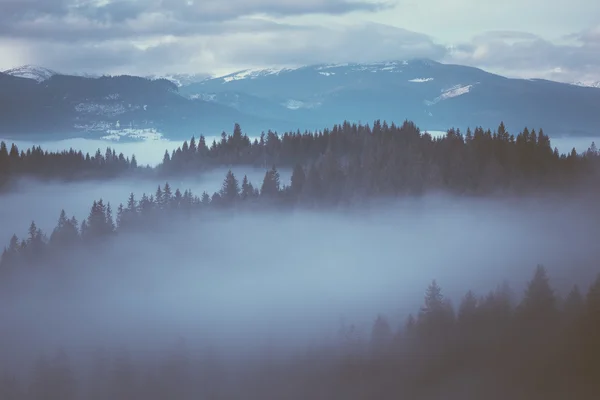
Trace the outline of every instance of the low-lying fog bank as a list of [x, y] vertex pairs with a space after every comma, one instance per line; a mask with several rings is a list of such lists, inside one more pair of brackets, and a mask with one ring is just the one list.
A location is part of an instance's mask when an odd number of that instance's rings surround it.
[[[199, 173], [197, 177], [189, 176], [177, 179], [172, 178], [159, 180], [124, 178], [104, 181], [100, 180], [96, 181], [63, 183], [46, 183], [33, 180], [20, 180], [16, 185], [16, 189], [0, 196], [0, 248], [7, 244], [13, 234], [23, 238], [32, 219], [45, 232], [49, 234], [56, 225], [61, 209], [64, 209], [69, 216], [74, 215], [80, 222], [88, 216], [93, 201], [102, 198], [105, 204], [110, 201], [114, 217], [119, 203], [126, 204], [129, 194], [133, 192], [138, 200], [144, 192], [149, 195], [156, 192], [158, 185], [164, 186], [165, 180], [169, 182], [174, 192], [178, 187], [182, 192], [190, 188], [193, 193], [200, 196], [204, 190], [211, 195], [220, 190], [228, 169], [218, 168], [210, 171]], [[254, 186], [260, 188], [265, 175], [265, 169], [241, 166], [231, 168], [240, 182], [245, 174]], [[289, 184], [292, 171], [288, 169], [281, 169], [279, 171], [281, 184]]]
[[[175, 222], [164, 231], [150, 231], [121, 235], [94, 251], [65, 250], [65, 269], [53, 270], [43, 265], [24, 279], [13, 282], [9, 293], [0, 294], [0, 318], [1, 324], [0, 367], [9, 365], [27, 368], [41, 350], [51, 354], [57, 346], [64, 346], [76, 359], [78, 353], [90, 356], [95, 346], [124, 347], [144, 354], [184, 336], [192, 349], [209, 346], [236, 357], [271, 344], [280, 351], [334, 338], [342, 320], [357, 324], [366, 336], [377, 313], [387, 314], [394, 328], [421, 305], [426, 287], [435, 278], [455, 305], [469, 288], [482, 295], [507, 280], [518, 298], [537, 263], [546, 265], [554, 286], [564, 295], [577, 282], [585, 289], [598, 272], [600, 224], [596, 206], [577, 201], [471, 200], [437, 196], [389, 203], [354, 212], [256, 212]], [[57, 209], [43, 208], [43, 212], [57, 214]]]

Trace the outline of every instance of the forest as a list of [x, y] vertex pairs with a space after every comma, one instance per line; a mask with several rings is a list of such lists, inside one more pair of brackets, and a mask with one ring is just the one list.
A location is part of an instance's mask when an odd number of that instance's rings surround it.
[[[501, 123], [497, 130], [449, 130], [447, 136], [434, 139], [407, 120], [400, 126], [377, 121], [371, 126], [346, 123], [315, 133], [268, 133], [252, 143], [237, 123], [232, 134], [208, 146], [203, 137], [185, 142], [154, 169], [138, 166], [134, 157], [129, 159], [110, 150], [90, 156], [73, 150], [53, 154], [34, 148], [25, 152], [0, 146], [0, 181], [8, 189], [11, 181], [28, 175], [42, 179], [107, 179], [129, 174], [133, 176], [159, 176], [166, 181], [152, 193], [132, 194], [120, 204], [109, 204], [101, 198], [94, 201], [86, 218], [80, 221], [61, 209], [55, 229], [44, 233], [32, 220], [25, 236], [14, 235], [5, 246], [0, 261], [0, 298], [5, 305], [35, 289], [46, 276], [65, 284], [94, 264], [135, 264], [139, 249], [154, 243], [135, 244], [137, 235], [150, 234], [188, 246], [185, 238], [189, 232], [211, 226], [211, 221], [230, 221], [232, 230], [248, 214], [260, 218], [306, 212], [320, 213], [339, 212], [351, 214], [362, 208], [378, 209], [384, 201], [439, 195], [478, 200], [528, 198], [539, 201], [552, 196], [562, 199], [585, 197], [597, 204], [600, 158], [594, 143], [586, 153], [559, 154], [542, 131], [525, 129], [516, 135], [509, 134]], [[500, 281], [496, 289], [480, 293], [463, 286], [464, 294], [456, 304], [442, 290], [444, 282], [435, 278], [426, 289], [422, 304], [395, 324], [384, 314], [375, 315], [367, 332], [352, 323], [341, 323], [336, 337], [329, 342], [281, 353], [267, 346], [253, 356], [241, 357], [235, 346], [224, 353], [235, 353], [235, 362], [215, 349], [192, 347], [184, 336], [150, 356], [122, 347], [101, 347], [76, 354], [60, 346], [53, 355], [41, 354], [24, 375], [0, 358], [0, 399], [188, 399], [281, 398], [363, 399], [386, 398], [596, 399], [600, 394], [600, 273], [596, 257], [584, 267], [595, 276], [585, 287], [574, 284], [567, 290], [554, 288], [546, 266], [531, 264], [532, 273], [522, 292]], [[253, 182], [228, 170], [220, 191], [197, 193], [170, 185], [177, 176], [236, 165], [262, 166], [266, 171], [262, 182]], [[273, 258], [303, 251], [303, 243], [291, 242], [279, 254], [266, 243], [263, 250]], [[294, 168], [289, 186], [281, 184], [278, 168]], [[156, 268], [173, 273], [181, 266], [173, 260]], [[254, 268], [256, 256], [244, 254], [244, 267]], [[205, 256], [191, 243], [186, 252], [198, 252], [198, 264]], [[127, 256], [111, 256], [117, 242]], [[589, 214], [590, 225], [597, 220], [596, 211]], [[73, 170], [84, 171], [86, 175], [71, 175]], [[263, 235], [262, 228], [259, 224], [255, 235]], [[478, 248], [466, 248], [464, 252], [477, 252]], [[447, 268], [456, 268], [451, 259]], [[489, 237], [500, 244], [500, 237]], [[240, 244], [229, 243], [232, 250]]]
[[336, 202], [335, 192], [345, 199], [357, 196], [417, 194], [430, 190], [444, 190], [462, 194], [475, 195], [498, 193], [517, 193], [568, 188], [596, 175], [599, 152], [593, 142], [587, 152], [578, 155], [574, 148], [569, 154], [559, 154], [543, 131], [525, 128], [517, 134], [507, 132], [502, 122], [494, 132], [479, 127], [464, 133], [457, 129], [449, 129], [445, 137], [433, 138], [408, 120], [399, 126], [376, 120], [371, 126], [346, 122], [318, 132], [287, 132], [280, 134], [271, 131], [252, 141], [243, 133], [239, 124], [235, 124], [232, 135], [221, 133], [221, 140], [207, 143], [204, 137], [192, 138], [170, 154], [166, 150], [162, 163], [153, 169], [146, 166], [138, 166], [135, 155], [130, 159], [108, 147], [104, 153], [99, 148], [93, 156], [72, 149], [54, 153], [42, 150], [39, 146], [23, 151], [13, 144], [9, 149], [6, 143], [0, 143], [0, 189], [8, 190], [10, 182], [21, 177], [31, 177], [43, 180], [108, 179], [127, 174], [141, 177], [150, 175], [168, 178], [197, 174], [212, 168], [240, 165], [302, 169], [308, 183], [306, 189], [316, 197], [320, 187], [327, 188], [321, 197]]

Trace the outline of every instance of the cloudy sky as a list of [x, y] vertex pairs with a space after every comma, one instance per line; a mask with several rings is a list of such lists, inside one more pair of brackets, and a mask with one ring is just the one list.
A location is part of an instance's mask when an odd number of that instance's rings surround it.
[[133, 0], [0, 0], [0, 70], [24, 64], [42, 65], [63, 72], [159, 74], [174, 72], [222, 74], [241, 69], [329, 62], [372, 61], [426, 57], [440, 61], [471, 65], [509, 76], [546, 78], [563, 81], [600, 80], [600, 0], [505, 0], [499, 1], [469, 0]]

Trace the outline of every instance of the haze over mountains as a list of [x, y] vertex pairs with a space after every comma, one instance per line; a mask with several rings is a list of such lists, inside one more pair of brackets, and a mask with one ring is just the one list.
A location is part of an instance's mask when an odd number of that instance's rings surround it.
[[0, 73], [0, 136], [15, 138], [63, 139], [67, 137], [143, 138], [164, 136], [171, 139], [188, 138], [192, 135], [212, 135], [231, 129], [233, 122], [239, 122], [250, 136], [270, 129], [278, 131], [315, 130], [347, 120], [354, 122], [371, 122], [377, 119], [398, 122], [409, 119], [424, 129], [439, 130], [480, 126], [493, 129], [502, 120], [510, 131], [526, 127], [543, 128], [545, 133], [553, 137], [565, 135], [594, 136], [600, 119], [597, 107], [600, 102], [600, 90], [590, 82], [570, 84], [541, 80], [510, 79], [471, 67], [443, 64], [426, 59], [333, 65], [325, 64], [283, 69], [249, 70], [215, 78], [198, 75], [174, 75], [166, 77], [103, 76], [99, 77], [64, 75], [47, 69], [27, 66]]

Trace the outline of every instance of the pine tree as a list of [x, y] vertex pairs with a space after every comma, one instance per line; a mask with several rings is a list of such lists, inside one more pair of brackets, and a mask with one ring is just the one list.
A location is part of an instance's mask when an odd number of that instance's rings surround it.
[[421, 335], [426, 339], [430, 338], [438, 340], [448, 334], [453, 322], [454, 316], [452, 308], [448, 301], [446, 301], [442, 293], [441, 288], [434, 279], [425, 292], [424, 304], [420, 309], [417, 321]]
[[105, 229], [107, 234], [111, 234], [115, 232], [115, 225], [112, 213], [112, 209], [110, 203], [110, 201], [107, 205], [106, 210], [106, 227]]
[[202, 204], [206, 206], [207, 206], [210, 204], [211, 200], [211, 198], [209, 194], [205, 191], [202, 193], [201, 202]]
[[461, 303], [459, 307], [457, 318], [458, 318], [458, 323], [467, 330], [473, 329], [476, 323], [479, 303], [477, 298], [473, 292], [470, 289], [463, 298]]
[[167, 181], [164, 186], [163, 192], [162, 194], [163, 208], [169, 208], [171, 204], [173, 197], [172, 191], [169, 183]]
[[254, 189], [252, 185], [248, 180], [247, 176], [245, 174], [244, 176], [241, 187], [241, 197], [244, 201], [245, 200], [254, 196]]
[[239, 198], [239, 194], [240, 190], [238, 182], [235, 176], [231, 170], [229, 170], [223, 183], [220, 193], [221, 199], [225, 202], [229, 203], [233, 203]]
[[530, 320], [531, 323], [537, 322], [551, 318], [555, 316], [557, 312], [557, 301], [553, 290], [550, 285], [546, 270], [543, 265], [537, 265], [533, 278], [529, 283], [525, 291], [523, 299], [519, 307], [520, 314], [525, 318]]
[[293, 171], [291, 178], [291, 187], [292, 191], [295, 196], [299, 196], [303, 189], [306, 180], [306, 176], [303, 168], [300, 164], [296, 164]]
[[274, 197], [279, 194], [280, 186], [280, 180], [279, 173], [274, 165], [270, 170], [266, 171], [265, 175], [260, 192], [261, 196], [270, 197]]
[[159, 184], [154, 197], [154, 200], [158, 208], [164, 208], [164, 201], [162, 188], [161, 188]]
[[127, 206], [127, 210], [132, 213], [136, 213], [137, 211], [137, 203], [133, 192], [131, 192], [128, 199]]
[[35, 241], [37, 232], [37, 227], [34, 221], [32, 221], [28, 230], [28, 238], [27, 240], [28, 244], [32, 244]]
[[116, 226], [118, 230], [122, 230], [121, 229], [123, 226], [123, 221], [124, 217], [127, 218], [124, 215], [125, 211], [122, 203], [120, 203], [118, 207], [116, 219]]
[[373, 325], [371, 333], [371, 350], [373, 355], [379, 357], [383, 356], [390, 351], [390, 347], [392, 343], [393, 334], [389, 323], [385, 317], [379, 314]]

